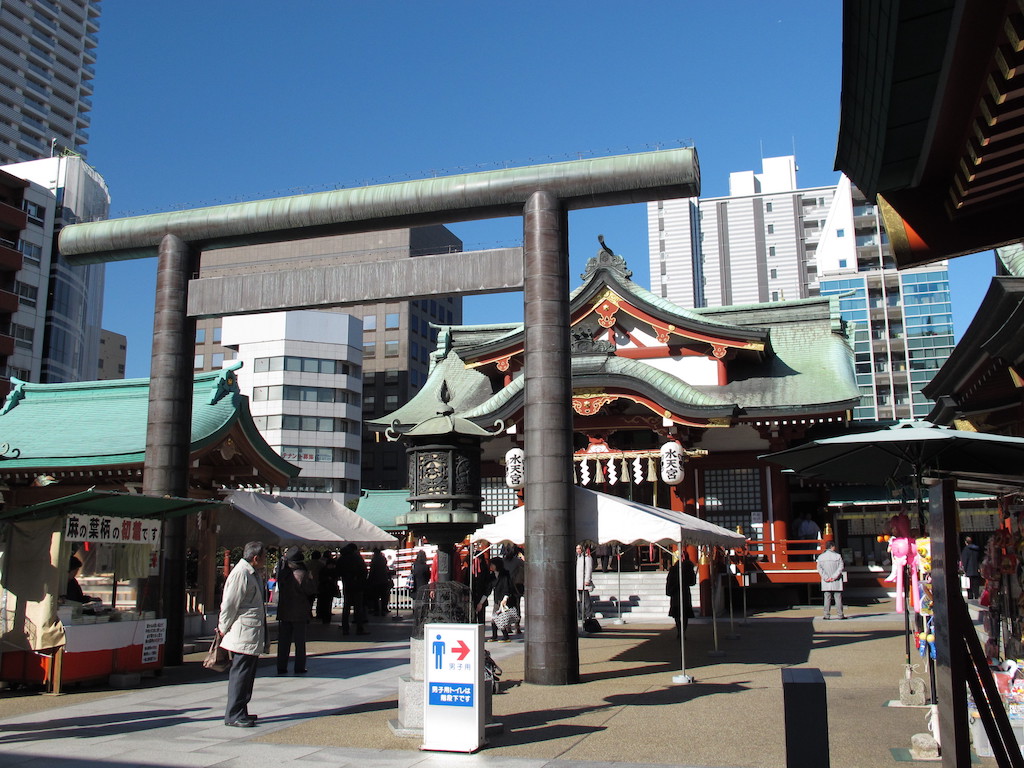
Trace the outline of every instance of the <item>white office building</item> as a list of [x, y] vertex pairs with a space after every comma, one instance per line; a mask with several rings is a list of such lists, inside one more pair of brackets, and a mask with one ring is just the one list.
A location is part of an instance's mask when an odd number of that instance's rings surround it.
[[[317, 498], [329, 495], [342, 503], [359, 495], [360, 457], [362, 422], [362, 325], [359, 319], [338, 312], [294, 311], [222, 318], [220, 345], [234, 351], [235, 360], [244, 363], [237, 375], [240, 392], [249, 397], [254, 421], [266, 441], [283, 457], [303, 469], [284, 492], [291, 496]], [[225, 364], [221, 358], [213, 368]]]
[[746, 171], [730, 174], [730, 194], [724, 197], [665, 200], [648, 204], [651, 291], [683, 307], [723, 306], [782, 301], [826, 294], [843, 294], [839, 307], [844, 320], [853, 324], [857, 378], [863, 395], [854, 419], [885, 420], [926, 416], [932, 405], [920, 392], [954, 346], [946, 261], [898, 273], [877, 208], [842, 176], [836, 185], [799, 189], [795, 156], [763, 158], [761, 173]]
[[1, 0], [0, 5], [0, 165], [48, 157], [57, 154], [60, 149], [69, 149], [84, 155], [83, 145], [87, 144], [98, 39], [101, 0]]

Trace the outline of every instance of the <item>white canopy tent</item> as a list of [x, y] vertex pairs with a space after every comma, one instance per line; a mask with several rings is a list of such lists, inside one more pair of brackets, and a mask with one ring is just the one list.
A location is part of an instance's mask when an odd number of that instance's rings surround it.
[[[728, 549], [742, 546], [746, 540], [743, 535], [688, 514], [651, 506], [581, 487], [574, 486], [574, 539], [576, 543], [587, 541], [603, 544], [615, 542], [625, 544], [641, 543], [720, 546]], [[526, 524], [526, 506], [521, 506], [500, 515], [495, 522], [479, 529], [470, 537], [474, 540], [495, 544], [506, 542], [521, 545], [525, 544]], [[675, 682], [686, 683], [692, 682], [692, 678], [685, 674], [685, 637], [680, 637], [681, 674], [673, 678]], [[713, 619], [717, 644], [717, 622], [713, 612]], [[680, 590], [684, 589], [680, 567]]]
[[[592, 541], [598, 544], [616, 542], [624, 544], [643, 543], [714, 545], [729, 548], [740, 547], [746, 539], [743, 535], [688, 514], [651, 506], [577, 486], [574, 490], [575, 524], [575, 542]], [[498, 516], [496, 521], [477, 530], [470, 538], [493, 544], [508, 542], [520, 545], [525, 543], [525, 519], [526, 507], [518, 507]]]
[[351, 542], [361, 546], [376, 546], [387, 547], [396, 545], [395, 538], [338, 502], [330, 499], [307, 499], [238, 491], [231, 494], [227, 499], [230, 509], [218, 515], [218, 542], [225, 546], [240, 546], [250, 540], [270, 539], [281, 546]]

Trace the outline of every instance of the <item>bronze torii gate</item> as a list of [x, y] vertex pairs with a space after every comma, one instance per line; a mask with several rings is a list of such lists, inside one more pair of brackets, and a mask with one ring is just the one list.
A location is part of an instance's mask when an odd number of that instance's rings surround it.
[[[696, 149], [683, 148], [411, 181], [74, 225], [60, 232], [61, 257], [74, 264], [158, 256], [144, 494], [187, 496], [192, 369], [195, 317], [341, 305], [392, 297], [508, 291], [523, 286], [525, 327], [525, 388], [524, 431], [526, 462], [528, 589], [525, 680], [531, 684], [556, 685], [578, 682], [579, 665], [574, 603], [571, 381], [569, 347], [568, 211], [572, 210], [700, 195], [700, 176]], [[195, 280], [202, 251], [216, 248], [508, 216], [524, 216], [523, 260], [518, 264], [506, 250], [417, 258], [403, 263], [404, 272], [389, 275], [390, 287], [369, 293], [381, 264]], [[184, 581], [185, 521], [165, 523], [162, 568], [164, 613], [168, 620], [166, 661], [181, 664], [184, 633]]]

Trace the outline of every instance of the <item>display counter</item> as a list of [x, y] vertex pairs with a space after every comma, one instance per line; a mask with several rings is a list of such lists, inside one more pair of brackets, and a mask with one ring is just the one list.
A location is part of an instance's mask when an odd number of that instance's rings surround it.
[[0, 680], [11, 683], [30, 684], [46, 684], [49, 690], [55, 693], [59, 692], [62, 684], [78, 682], [104, 680], [115, 674], [129, 674], [160, 669], [163, 665], [166, 619], [123, 619], [119, 613], [106, 616], [84, 617], [78, 620], [86, 623], [65, 624], [66, 645], [56, 652], [4, 651], [0, 660]]

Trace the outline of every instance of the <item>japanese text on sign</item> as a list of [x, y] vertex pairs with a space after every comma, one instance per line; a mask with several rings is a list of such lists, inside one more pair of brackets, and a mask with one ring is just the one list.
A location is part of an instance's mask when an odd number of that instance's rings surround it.
[[75, 514], [67, 515], [65, 527], [65, 540], [76, 542], [105, 543], [126, 543], [159, 544], [162, 522], [154, 519], [141, 519]]
[[472, 707], [474, 686], [470, 684], [437, 683], [431, 682], [429, 686], [429, 704], [434, 705], [459, 706]]
[[159, 649], [165, 643], [166, 633], [166, 619], [158, 619], [145, 622], [142, 655], [142, 663], [151, 663], [159, 660]]

